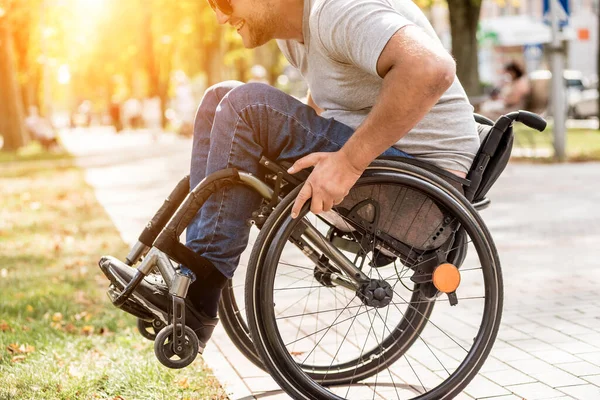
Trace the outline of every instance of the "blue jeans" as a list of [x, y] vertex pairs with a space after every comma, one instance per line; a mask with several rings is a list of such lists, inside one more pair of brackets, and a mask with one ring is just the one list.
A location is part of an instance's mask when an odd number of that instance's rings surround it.
[[[333, 152], [339, 150], [353, 133], [353, 129], [335, 120], [321, 117], [310, 107], [277, 89], [265, 84], [228, 81], [211, 87], [207, 90], [198, 109], [195, 121], [190, 178], [191, 188], [195, 187], [205, 176], [225, 168], [234, 168], [248, 172], [262, 178], [258, 160], [263, 156], [276, 161], [294, 161], [313, 152]], [[247, 246], [250, 229], [246, 222], [260, 205], [261, 197], [250, 188], [238, 184], [209, 197], [187, 229], [187, 246], [211, 261], [222, 274], [231, 279], [238, 265], [241, 254]], [[387, 156], [409, 156], [398, 149], [392, 148], [381, 154]]]

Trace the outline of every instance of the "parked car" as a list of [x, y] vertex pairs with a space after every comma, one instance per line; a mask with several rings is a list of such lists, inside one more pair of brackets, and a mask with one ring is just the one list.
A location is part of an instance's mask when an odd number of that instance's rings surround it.
[[[565, 80], [567, 103], [567, 113], [569, 118], [586, 118], [597, 115], [597, 106], [598, 92], [597, 88], [591, 88], [594, 81], [585, 78], [581, 72], [576, 70], [564, 70], [563, 75]], [[529, 76], [532, 88], [532, 95], [538, 107], [535, 111], [539, 112], [547, 107], [551, 94], [551, 83], [552, 73], [548, 70], [537, 70], [530, 73]]]
[[582, 91], [573, 97], [569, 103], [569, 117], [576, 119], [584, 119], [598, 116], [598, 100], [599, 94], [597, 88], [593, 89], [587, 89]]

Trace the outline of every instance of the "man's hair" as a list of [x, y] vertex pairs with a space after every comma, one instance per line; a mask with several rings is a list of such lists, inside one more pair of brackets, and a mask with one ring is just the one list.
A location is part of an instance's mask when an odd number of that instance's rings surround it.
[[512, 72], [514, 73], [516, 78], [521, 78], [524, 74], [524, 68], [516, 62], [512, 61], [508, 63], [505, 66], [504, 70], [507, 72]]

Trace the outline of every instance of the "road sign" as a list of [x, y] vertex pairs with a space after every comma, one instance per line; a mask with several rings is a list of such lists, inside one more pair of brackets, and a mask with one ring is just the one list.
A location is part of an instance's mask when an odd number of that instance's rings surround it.
[[543, 20], [547, 25], [551, 25], [550, 1], [554, 1], [557, 6], [559, 26], [562, 28], [568, 25], [570, 13], [569, 0], [543, 0]]

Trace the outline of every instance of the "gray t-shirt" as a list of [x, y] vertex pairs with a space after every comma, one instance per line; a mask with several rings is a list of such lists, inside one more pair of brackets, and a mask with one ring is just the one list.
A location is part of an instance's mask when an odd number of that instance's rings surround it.
[[[355, 129], [361, 124], [376, 102], [383, 80], [377, 73], [376, 66], [380, 55], [390, 38], [401, 28], [410, 24], [418, 25], [429, 35], [439, 40], [424, 14], [411, 0], [305, 0], [303, 23], [304, 44], [294, 40], [278, 40], [278, 45], [290, 63], [298, 69], [307, 82], [313, 99], [318, 106], [325, 110], [321, 115], [326, 118], [332, 118]], [[461, 85], [457, 79], [432, 109], [415, 127], [396, 143], [396, 147], [417, 158], [444, 168], [467, 172], [479, 146], [479, 140], [473, 116], [473, 110]]]

